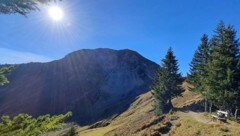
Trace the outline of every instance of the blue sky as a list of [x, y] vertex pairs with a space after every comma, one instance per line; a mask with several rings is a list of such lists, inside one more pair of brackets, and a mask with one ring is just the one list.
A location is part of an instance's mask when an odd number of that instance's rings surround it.
[[62, 58], [69, 53], [81, 49], [107, 48], [118, 49], [129, 49], [137, 51], [145, 57], [157, 63], [164, 57], [167, 50], [171, 45], [179, 62], [180, 70], [184, 75], [188, 71], [190, 62], [195, 51], [200, 42], [200, 37], [205, 33], [211, 36], [219, 21], [222, 20], [227, 24], [232, 24], [238, 32], [240, 29], [240, 0], [65, 0], [56, 4], [64, 9], [64, 20], [57, 22], [53, 22], [49, 17], [47, 12], [48, 6], [40, 6], [41, 11], [33, 12], [29, 14], [27, 18], [19, 15], [0, 15], [0, 64], [11, 63], [23, 63], [35, 61], [39, 61], [44, 62]]

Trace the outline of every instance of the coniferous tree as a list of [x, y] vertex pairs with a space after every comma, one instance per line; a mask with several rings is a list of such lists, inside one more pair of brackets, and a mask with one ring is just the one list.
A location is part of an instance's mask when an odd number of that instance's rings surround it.
[[201, 92], [203, 91], [202, 84], [201, 86], [201, 81], [198, 79], [201, 77], [205, 75], [206, 75], [206, 73], [205, 66], [206, 66], [210, 51], [210, 47], [208, 42], [208, 38], [207, 35], [204, 34], [201, 39], [201, 43], [198, 48], [194, 55], [194, 57], [191, 62], [190, 67], [190, 74], [188, 76], [188, 82], [192, 84], [195, 88], [194, 90]]
[[168, 79], [170, 77], [167, 75], [169, 75], [167, 70], [161, 67], [160, 67], [157, 73], [157, 75], [154, 82], [154, 86], [150, 89], [152, 89], [152, 92], [154, 99], [155, 104], [154, 105], [155, 114], [158, 115], [160, 115], [167, 112], [166, 107], [168, 98], [167, 93], [168, 95], [167, 90]]
[[177, 71], [179, 70], [178, 65], [178, 63], [175, 57], [171, 48], [170, 48], [167, 53], [167, 54], [163, 60], [159, 70], [158, 70], [156, 78], [154, 82], [154, 86], [152, 88], [152, 92], [155, 102], [154, 109], [155, 107], [155, 113], [158, 115], [165, 113], [166, 113], [172, 109], [173, 107], [171, 100], [175, 97], [179, 95], [180, 95], [181, 91], [179, 84], [180, 85], [182, 81], [181, 74]]
[[207, 62], [207, 61], [209, 58], [210, 48], [208, 40], [208, 36], [205, 34], [204, 34], [201, 39], [201, 43], [198, 48], [194, 55], [194, 57], [191, 62], [190, 67], [190, 73], [187, 78], [187, 82], [189, 82], [192, 86], [193, 84], [193, 88], [190, 88], [193, 90], [201, 93], [205, 99], [205, 113], [207, 110], [207, 102], [204, 84], [204, 81], [206, 77], [207, 72], [205, 69]]
[[55, 0], [0, 0], [0, 14], [14, 14], [16, 13], [24, 15], [28, 14], [31, 11], [38, 10], [39, 4], [45, 4], [52, 1], [57, 1]]
[[212, 49], [211, 53], [210, 58], [206, 66], [207, 74], [207, 76], [204, 84], [206, 84], [206, 93], [209, 100], [210, 100], [218, 107], [225, 110], [226, 109], [230, 111], [235, 107], [237, 102], [237, 97], [239, 93], [239, 78], [240, 74], [239, 63], [239, 43], [237, 39], [236, 38], [236, 32], [233, 28], [232, 26], [225, 26], [223, 22], [221, 22], [218, 26], [212, 39], [211, 44]]

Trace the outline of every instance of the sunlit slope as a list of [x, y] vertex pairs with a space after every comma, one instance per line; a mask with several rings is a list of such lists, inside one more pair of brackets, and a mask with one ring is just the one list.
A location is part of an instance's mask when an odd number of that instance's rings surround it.
[[240, 124], [229, 120], [227, 124], [221, 124], [218, 122], [211, 122], [210, 114], [206, 114], [202, 112], [203, 108], [201, 104], [203, 100], [200, 94], [192, 92], [185, 88], [187, 90], [182, 93], [183, 96], [173, 99], [174, 108], [178, 111], [171, 115], [166, 115], [158, 117], [154, 116], [152, 107], [153, 103], [153, 99], [151, 93], [149, 92], [139, 96], [134, 103], [132, 103], [128, 110], [123, 113], [117, 117], [111, 120], [102, 121], [102, 126], [106, 125], [106, 121], [110, 124], [104, 127], [99, 126], [101, 123], [98, 123], [99, 127], [90, 129], [87, 127], [78, 129], [80, 136], [143, 136], [155, 136], [162, 135], [179, 136], [183, 136], [208, 135], [212, 136], [227, 135], [231, 135], [236, 136], [240, 135], [240, 130], [239, 132]]
[[[148, 92], [144, 94], [139, 96], [134, 103], [132, 103], [128, 110], [112, 120], [109, 120], [110, 124], [109, 126], [90, 129], [79, 129], [80, 133], [81, 136], [85, 136], [97, 134], [100, 135], [109, 135], [109, 136], [117, 134], [120, 135], [136, 135], [136, 136], [145, 134], [156, 133], [156, 130], [160, 129], [164, 129], [164, 124], [161, 123], [164, 123], [173, 122], [179, 118], [178, 116], [174, 116], [156, 117], [154, 116], [153, 111], [152, 105], [154, 104], [151, 92]], [[198, 101], [201, 101], [201, 96], [198, 94], [190, 91], [186, 91], [182, 93], [182, 97], [179, 97], [173, 100], [174, 107], [181, 108], [200, 102]]]

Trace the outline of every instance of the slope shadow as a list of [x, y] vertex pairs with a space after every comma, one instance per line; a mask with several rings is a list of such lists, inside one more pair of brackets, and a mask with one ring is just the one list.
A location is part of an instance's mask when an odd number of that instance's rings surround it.
[[196, 112], [204, 112], [204, 103], [202, 102], [197, 102], [199, 103], [194, 103], [190, 105], [185, 106], [180, 108], [174, 108], [175, 111], [187, 112], [191, 111]]

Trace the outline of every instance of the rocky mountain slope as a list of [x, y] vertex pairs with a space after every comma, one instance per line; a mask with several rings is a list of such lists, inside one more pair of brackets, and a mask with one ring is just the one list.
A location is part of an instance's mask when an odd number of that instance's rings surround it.
[[36, 116], [44, 114], [56, 114], [65, 113], [69, 111], [73, 112], [73, 116], [72, 120], [82, 124], [87, 124], [92, 123], [98, 120], [118, 114], [126, 110], [129, 106], [136, 98], [140, 94], [148, 90], [158, 66], [157, 64], [146, 59], [136, 52], [129, 50], [94, 49], [96, 50], [79, 50], [68, 55], [62, 59], [47, 63], [31, 63], [18, 65], [14, 71], [8, 76], [11, 83], [7, 86], [0, 88], [0, 115], [15, 115], [21, 113], [27, 113]]

